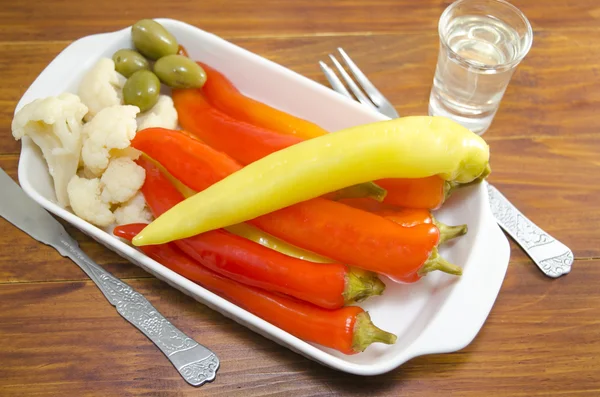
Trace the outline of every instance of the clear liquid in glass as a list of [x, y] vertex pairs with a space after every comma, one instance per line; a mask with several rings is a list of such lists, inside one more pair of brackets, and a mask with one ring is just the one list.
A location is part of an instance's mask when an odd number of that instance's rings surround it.
[[429, 114], [450, 117], [476, 133], [481, 134], [486, 131], [493, 119], [516, 65], [512, 63], [520, 57], [522, 50], [522, 42], [517, 31], [505, 23], [493, 17], [473, 15], [455, 17], [447, 26], [440, 47], [440, 52], [429, 103]]

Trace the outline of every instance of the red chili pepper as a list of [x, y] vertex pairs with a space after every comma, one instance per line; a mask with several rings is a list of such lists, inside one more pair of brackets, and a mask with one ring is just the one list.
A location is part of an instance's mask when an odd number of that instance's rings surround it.
[[[338, 263], [319, 264], [291, 257], [283, 254], [241, 237], [219, 229], [174, 242], [178, 247], [205, 266], [212, 270], [239, 282], [268, 290], [287, 294], [326, 308], [336, 308], [382, 293], [385, 285], [372, 274], [358, 274], [352, 271], [345, 265]], [[156, 217], [183, 201], [183, 196], [152, 161], [141, 156], [136, 162], [146, 170], [146, 176], [142, 191], [148, 205]], [[174, 152], [175, 157], [180, 157]]]
[[245, 165], [253, 162], [271, 153], [302, 141], [302, 139], [292, 135], [282, 134], [235, 119], [221, 112], [209, 104], [199, 90], [189, 89], [185, 90], [173, 90], [172, 97], [178, 112], [179, 122], [183, 129], [193, 133], [210, 146], [217, 150], [222, 151], [240, 163]]
[[427, 178], [405, 179], [383, 179], [375, 181], [378, 185], [387, 190], [387, 194], [383, 201], [385, 203], [401, 207], [411, 208], [436, 209], [440, 208], [451, 191], [450, 183], [437, 176], [432, 176]]
[[[249, 124], [236, 119], [237, 113], [227, 110], [228, 114], [214, 107], [207, 99], [208, 93], [206, 89], [207, 83], [202, 90], [174, 90], [172, 95], [179, 117], [179, 122], [184, 129], [198, 136], [209, 145], [218, 150], [224, 152], [237, 161], [245, 165], [264, 157], [269, 154], [302, 141], [302, 137], [278, 132]], [[410, 179], [383, 179], [374, 182], [388, 192], [383, 202], [402, 207], [412, 208], [435, 209], [439, 208], [450, 193], [449, 183], [436, 176], [426, 178]], [[323, 197], [334, 199], [340, 197], [336, 191]], [[221, 78], [219, 72], [211, 70], [217, 80]]]
[[[153, 245], [140, 247], [145, 254], [173, 271], [254, 314], [302, 340], [328, 347], [349, 355], [363, 351], [372, 343], [379, 342], [389, 344], [395, 343], [396, 336], [378, 328], [371, 322], [367, 312], [356, 306], [350, 306], [335, 310], [329, 310], [298, 300], [251, 287], [226, 278], [202, 266], [184, 253], [173, 243]], [[130, 241], [147, 225], [143, 224], [116, 226], [113, 233], [118, 236]]]
[[[170, 173], [185, 184], [196, 191], [201, 191], [243, 167], [240, 164], [227, 155], [211, 148], [201, 141], [188, 136], [184, 132], [160, 128], [149, 128], [138, 132], [131, 142], [131, 146], [143, 152], [164, 166], [165, 162], [164, 156], [171, 158], [168, 162], [170, 167], [176, 167], [176, 171], [166, 168]], [[188, 180], [194, 181], [194, 185], [188, 185], [178, 175], [186, 175]]]
[[440, 239], [438, 245], [467, 233], [468, 229], [467, 224], [452, 226], [447, 225], [437, 220], [429, 210], [417, 208], [402, 208], [364, 198], [349, 198], [339, 200], [341, 203], [379, 215], [405, 227], [411, 227], [422, 224], [432, 224], [436, 226], [440, 232]]
[[420, 224], [433, 224], [433, 218], [430, 210], [424, 209], [404, 208], [391, 205], [373, 200], [361, 198], [344, 198], [337, 201], [341, 203], [355, 208], [374, 213], [384, 217], [393, 218], [395, 222], [407, 227], [411, 227]]
[[207, 75], [207, 80], [202, 89], [210, 103], [222, 111], [237, 119], [278, 132], [296, 136], [303, 138], [313, 138], [327, 133], [327, 131], [313, 123], [277, 109], [244, 95], [222, 74], [211, 67], [201, 62], [197, 62], [205, 71]]
[[413, 276], [424, 266], [430, 266], [430, 257], [439, 240], [439, 232], [436, 226], [429, 224], [422, 224], [409, 228], [403, 227], [383, 217], [329, 200], [319, 198], [299, 203], [259, 217], [247, 222], [292, 244], [335, 260], [385, 275], [399, 282], [412, 282], [419, 279]]
[[[429, 271], [440, 270], [454, 274], [460, 274], [460, 268], [450, 264], [437, 256], [436, 246], [439, 240], [439, 231], [435, 225], [420, 225], [409, 229], [394, 223], [382, 217], [332, 201], [320, 198], [315, 198], [274, 212], [255, 219], [248, 222], [273, 235], [292, 244], [340, 262], [384, 274], [397, 281], [413, 282]], [[216, 165], [206, 166], [207, 159], [214, 150], [200, 141], [191, 139], [178, 132], [161, 129], [146, 129], [138, 133], [132, 142], [133, 147], [145, 153], [161, 164], [170, 173], [186, 185], [197, 191], [204, 190], [212, 184], [212, 178], [193, 178], [186, 172], [185, 167], [205, 168], [206, 172]], [[161, 144], [168, 137], [169, 142], [178, 143], [184, 150]], [[238, 168], [221, 169], [222, 173], [235, 172]]]

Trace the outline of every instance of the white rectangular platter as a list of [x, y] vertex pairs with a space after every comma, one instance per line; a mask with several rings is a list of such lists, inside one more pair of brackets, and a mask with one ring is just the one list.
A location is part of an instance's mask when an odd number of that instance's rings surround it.
[[[508, 241], [495, 222], [491, 213], [484, 185], [470, 187], [457, 191], [436, 215], [441, 221], [451, 224], [468, 224], [469, 234], [441, 248], [440, 252], [446, 259], [463, 267], [464, 275], [459, 278], [443, 274], [431, 274], [412, 285], [395, 284], [385, 279], [387, 288], [383, 296], [372, 298], [360, 305], [368, 311], [377, 326], [398, 336], [397, 344], [390, 346], [378, 344], [370, 346], [364, 353], [348, 356], [301, 340], [180, 276], [108, 233], [88, 223], [56, 204], [50, 176], [41, 153], [27, 137], [23, 141], [19, 167], [19, 182], [27, 194], [49, 211], [70, 223], [102, 244], [193, 298], [258, 333], [311, 359], [338, 370], [361, 375], [376, 375], [390, 371], [416, 356], [460, 350], [471, 342], [483, 325], [495, 301], [507, 269], [510, 253]], [[191, 58], [207, 63], [226, 74], [243, 93], [281, 109], [319, 124], [330, 131], [386, 118], [305, 77], [202, 30], [179, 21], [164, 19], [157, 19], [185, 46]], [[75, 93], [83, 74], [101, 57], [111, 57], [116, 50], [130, 46], [130, 29], [126, 28], [116, 32], [85, 37], [74, 42], [55, 58], [38, 77], [21, 99], [16, 110], [35, 99], [59, 94], [66, 91]]]

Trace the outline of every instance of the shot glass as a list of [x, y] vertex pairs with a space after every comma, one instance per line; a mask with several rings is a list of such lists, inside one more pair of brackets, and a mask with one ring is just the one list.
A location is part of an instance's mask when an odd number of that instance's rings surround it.
[[441, 16], [438, 27], [440, 42], [439, 55], [429, 102], [429, 114], [433, 116], [444, 116], [450, 118], [476, 133], [481, 135], [488, 129], [493, 120], [505, 91], [517, 66], [528, 53], [532, 45], [533, 33], [529, 21], [520, 10], [503, 0], [459, 0], [447, 7]]

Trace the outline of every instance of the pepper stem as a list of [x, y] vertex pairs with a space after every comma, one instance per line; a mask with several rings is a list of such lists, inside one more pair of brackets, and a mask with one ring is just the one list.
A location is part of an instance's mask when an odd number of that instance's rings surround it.
[[381, 295], [385, 289], [385, 285], [378, 277], [375, 273], [365, 271], [360, 269], [350, 268], [350, 269], [346, 276], [346, 285], [343, 293], [344, 303], [347, 305], [365, 300], [369, 297]]
[[347, 198], [370, 198], [375, 200], [381, 203], [387, 194], [387, 190], [381, 187], [373, 182], [366, 182], [359, 184], [350, 186], [343, 188], [331, 193], [327, 194], [326, 197], [333, 200], [339, 200]]
[[482, 173], [476, 178], [472, 181], [467, 183], [461, 184], [457, 184], [458, 186], [456, 187], [466, 187], [478, 184], [480, 183], [488, 177], [491, 173], [491, 168], [489, 164], [490, 163], [488, 163]]
[[460, 183], [453, 181], [445, 181], [444, 188], [444, 203], [448, 199], [453, 192], [458, 188], [466, 187], [478, 184], [487, 178], [491, 173], [491, 167], [488, 163], [480, 175], [472, 181], [467, 183]]
[[486, 165], [485, 169], [483, 171], [475, 180], [482, 181], [488, 177], [491, 173], [491, 167], [489, 163], [489, 161]]
[[352, 346], [353, 350], [358, 353], [364, 351], [370, 344], [375, 343], [393, 344], [397, 341], [397, 336], [391, 333], [382, 330], [373, 324], [369, 315], [367, 312], [362, 312], [356, 316], [356, 321], [354, 326]]
[[444, 199], [442, 203], [443, 204], [460, 185], [459, 183], [452, 181], [445, 181], [444, 184], [443, 191], [444, 195]]
[[433, 224], [438, 228], [440, 233], [440, 237], [438, 245], [455, 238], [463, 235], [467, 234], [468, 230], [468, 226], [466, 224], [454, 226], [450, 226], [440, 222], [432, 216]]
[[462, 268], [459, 267], [447, 261], [440, 256], [439, 255], [437, 248], [434, 248], [429, 258], [425, 263], [418, 271], [418, 276], [425, 276], [427, 273], [438, 270], [448, 274], [457, 275], [459, 276], [462, 275]]

